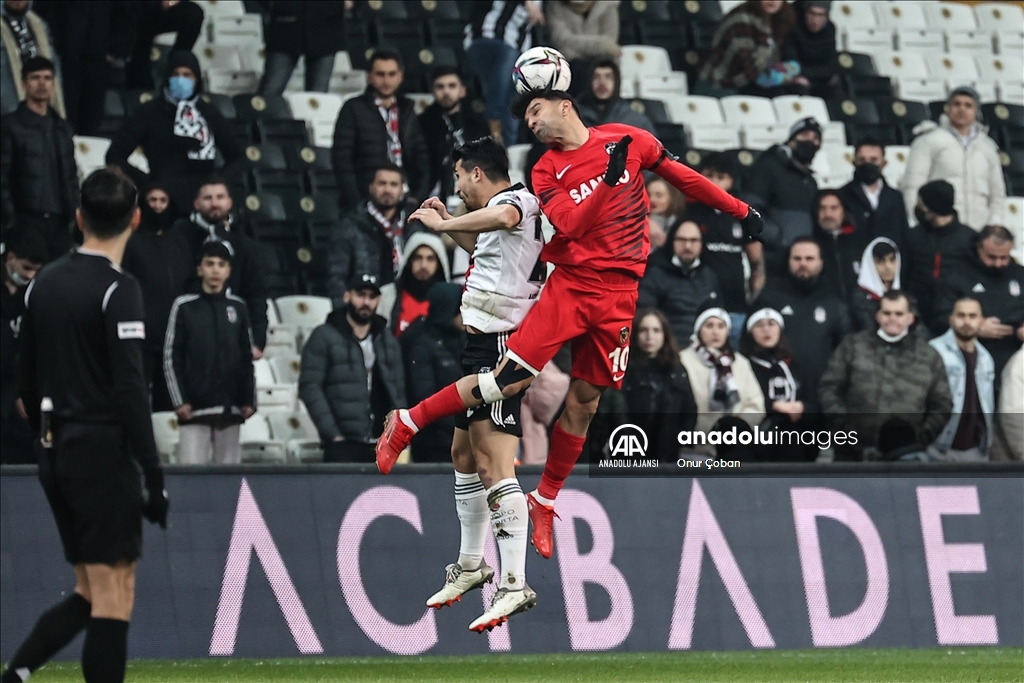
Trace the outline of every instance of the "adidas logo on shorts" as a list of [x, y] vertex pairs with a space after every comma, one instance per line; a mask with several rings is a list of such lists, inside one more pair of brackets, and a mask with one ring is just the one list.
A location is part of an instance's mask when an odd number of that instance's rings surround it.
[[509, 425], [514, 426], [517, 424], [513, 415], [509, 415], [507, 416], [506, 416], [503, 422], [504, 425]]

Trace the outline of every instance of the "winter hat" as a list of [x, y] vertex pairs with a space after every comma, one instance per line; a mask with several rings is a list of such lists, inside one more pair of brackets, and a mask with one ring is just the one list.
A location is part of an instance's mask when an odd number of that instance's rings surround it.
[[732, 322], [731, 316], [725, 309], [718, 307], [711, 307], [702, 311], [697, 317], [694, 324], [693, 339], [696, 339], [700, 329], [707, 320], [711, 318], [719, 318], [726, 324], [727, 330], [731, 332]]
[[919, 198], [926, 208], [935, 214], [941, 216], [948, 216], [954, 213], [954, 187], [949, 183], [943, 180], [934, 180], [920, 187], [918, 194]]
[[774, 320], [784, 330], [785, 324], [783, 316], [776, 310], [770, 307], [766, 307], [752, 313], [747, 319], [746, 324], [746, 331], [751, 331], [755, 324], [765, 319]]
[[203, 92], [203, 85], [202, 72], [197, 58], [191, 51], [179, 50], [172, 53], [168, 59], [166, 76], [168, 80], [175, 68], [185, 67], [190, 69], [195, 77], [196, 81], [194, 93], [198, 95]]
[[819, 140], [822, 138], [823, 132], [821, 125], [812, 117], [805, 117], [795, 122], [790, 128], [787, 142], [793, 140], [798, 134], [809, 130], [817, 133]]

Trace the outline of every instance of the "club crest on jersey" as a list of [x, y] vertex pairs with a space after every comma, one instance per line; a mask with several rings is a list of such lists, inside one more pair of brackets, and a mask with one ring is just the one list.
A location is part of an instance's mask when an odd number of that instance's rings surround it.
[[737, 224], [734, 224], [732, 230], [733, 238], [738, 240], [743, 238], [743, 232], [741, 226]]
[[226, 311], [227, 317], [229, 323], [232, 324], [236, 323], [238, 319], [236, 308], [230, 305], [226, 307]]
[[614, 150], [616, 147], [617, 142], [608, 142], [610, 143], [606, 143], [604, 148], [606, 152], [606, 153], [610, 155]]
[[821, 324], [826, 322], [827, 316], [826, 312], [824, 308], [819, 306], [815, 308], [814, 313], [814, 318], [817, 323]]
[[620, 330], [620, 344], [624, 345], [628, 342], [629, 336], [629, 327], [622, 327]]
[[1019, 297], [1021, 294], [1021, 286], [1017, 280], [1011, 280], [1009, 284], [1009, 292], [1011, 296], [1015, 297]]

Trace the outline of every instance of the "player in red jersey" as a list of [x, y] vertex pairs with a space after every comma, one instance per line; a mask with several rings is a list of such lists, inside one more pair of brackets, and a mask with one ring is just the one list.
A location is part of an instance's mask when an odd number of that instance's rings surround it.
[[507, 342], [506, 356], [495, 370], [462, 378], [409, 410], [390, 413], [377, 446], [377, 465], [386, 475], [417, 430], [437, 420], [486, 403], [496, 402], [524, 390], [564, 343], [571, 342], [572, 360], [571, 382], [564, 410], [553, 430], [547, 462], [538, 489], [527, 496], [534, 545], [543, 557], [552, 556], [554, 501], [582, 451], [590, 421], [605, 388], [620, 388], [628, 362], [632, 320], [635, 314], [639, 280], [644, 272], [650, 248], [648, 233], [649, 204], [642, 172], [654, 171], [686, 195], [738, 218], [749, 238], [755, 239], [762, 229], [759, 214], [671, 156], [654, 136], [640, 129], [622, 124], [609, 124], [588, 129], [581, 120], [577, 106], [567, 92], [535, 91], [523, 95], [515, 104], [515, 115], [524, 120], [536, 137], [550, 148], [533, 168], [533, 189], [556, 232], [542, 252], [542, 259], [556, 264], [539, 300]]

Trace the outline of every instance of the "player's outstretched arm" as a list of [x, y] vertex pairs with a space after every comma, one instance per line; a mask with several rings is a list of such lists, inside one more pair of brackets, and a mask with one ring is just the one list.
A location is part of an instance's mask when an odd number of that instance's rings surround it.
[[476, 233], [515, 228], [522, 219], [521, 211], [512, 204], [500, 204], [492, 207], [487, 207], [473, 211], [458, 217], [453, 217], [446, 220], [434, 209], [419, 209], [410, 216], [410, 221], [418, 220], [432, 230], [439, 232], [454, 233]]
[[751, 206], [726, 192], [699, 173], [666, 155], [662, 160], [651, 169], [687, 196], [731, 215], [740, 220], [746, 236], [750, 240], [757, 240], [763, 228], [763, 222], [759, 213]]

